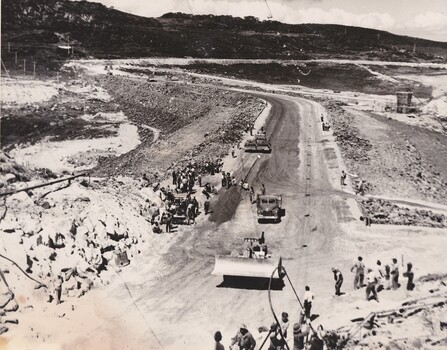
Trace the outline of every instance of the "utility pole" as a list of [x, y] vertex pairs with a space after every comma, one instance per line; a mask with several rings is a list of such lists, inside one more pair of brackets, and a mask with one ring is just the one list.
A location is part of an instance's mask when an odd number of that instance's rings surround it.
[[18, 58], [17, 56], [17, 52], [15, 52], [15, 64], [17, 64]]
[[36, 63], [37, 62], [33, 61], [33, 75], [35, 78], [36, 74]]
[[26, 72], [26, 59], [24, 59], [23, 62], [23, 68], [25, 74]]
[[414, 43], [413, 52], [414, 55], [416, 52], [416, 43]]

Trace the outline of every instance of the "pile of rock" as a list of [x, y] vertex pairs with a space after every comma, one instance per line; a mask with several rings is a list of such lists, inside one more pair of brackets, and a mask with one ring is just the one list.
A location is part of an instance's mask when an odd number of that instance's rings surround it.
[[328, 106], [327, 106], [329, 114], [332, 116], [331, 121], [331, 125], [333, 129], [333, 133], [340, 146], [344, 158], [359, 164], [368, 164], [370, 161], [369, 152], [372, 148], [371, 142], [368, 140], [361, 137], [360, 130], [355, 126], [354, 119], [350, 114], [344, 112], [344, 111], [338, 104], [333, 104]]
[[52, 299], [59, 301], [58, 289], [63, 296], [81, 296], [96, 284], [103, 284], [115, 268], [128, 264], [130, 259], [140, 252], [141, 245], [150, 231], [150, 225], [140, 213], [144, 206], [150, 205], [150, 201], [139, 192], [140, 183], [130, 180], [131, 184], [115, 181], [95, 185], [96, 188], [80, 184], [74, 181], [70, 186], [48, 194], [57, 185], [35, 190], [29, 194], [24, 191], [8, 196], [4, 204], [5, 210], [0, 220], [0, 253], [14, 261], [33, 278], [47, 287], [46, 291]]
[[398, 225], [419, 226], [443, 228], [447, 226], [447, 217], [442, 214], [435, 213], [429, 210], [417, 209], [411, 209], [395, 205], [388, 201], [383, 199], [370, 197], [370, 198], [363, 200], [358, 200], [361, 206], [362, 213], [372, 219], [373, 223], [382, 224]]

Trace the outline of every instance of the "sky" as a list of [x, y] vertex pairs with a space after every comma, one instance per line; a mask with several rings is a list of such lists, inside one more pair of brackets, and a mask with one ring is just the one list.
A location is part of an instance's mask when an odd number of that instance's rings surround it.
[[291, 24], [304, 23], [326, 23], [359, 26], [383, 30], [398, 34], [406, 35], [447, 42], [447, 0], [306, 0], [168, 0], [93, 0], [119, 10], [147, 17], [158, 17], [168, 12], [180, 12], [198, 14], [231, 15], [242, 17], [251, 15], [263, 20], [272, 15], [271, 19]]

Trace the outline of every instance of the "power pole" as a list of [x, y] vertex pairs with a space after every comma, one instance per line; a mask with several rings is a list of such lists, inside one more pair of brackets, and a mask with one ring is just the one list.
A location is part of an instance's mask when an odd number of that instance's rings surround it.
[[23, 65], [24, 73], [26, 73], [26, 59], [24, 59], [23, 62], [24, 62]]
[[15, 64], [17, 64], [18, 58], [17, 56], [17, 52], [15, 52]]
[[36, 74], [36, 63], [37, 62], [33, 61], [33, 75], [35, 78]]

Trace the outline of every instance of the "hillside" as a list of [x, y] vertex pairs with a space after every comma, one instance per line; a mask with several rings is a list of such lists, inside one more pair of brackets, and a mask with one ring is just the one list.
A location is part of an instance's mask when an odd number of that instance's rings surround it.
[[[67, 58], [93, 57], [99, 58], [152, 57], [242, 58], [302, 59], [315, 58], [356, 58], [399, 61], [445, 61], [447, 57], [447, 43], [438, 42], [396, 35], [387, 32], [363, 28], [337, 25], [304, 24], [294, 25], [286, 24], [275, 21], [260, 21], [254, 17], [239, 18], [228, 16], [201, 15], [197, 16], [178, 13], [170, 13], [158, 18], [146, 18], [124, 13], [97, 3], [83, 1], [77, 2], [65, 0], [46, 0], [38, 2], [29, 0], [3, 0], [2, 5], [2, 57], [8, 68], [14, 69], [16, 52], [23, 58], [47, 62], [47, 67], [54, 63], [56, 67]], [[72, 46], [69, 53], [57, 46]], [[417, 52], [413, 53], [413, 44], [417, 45]]]

